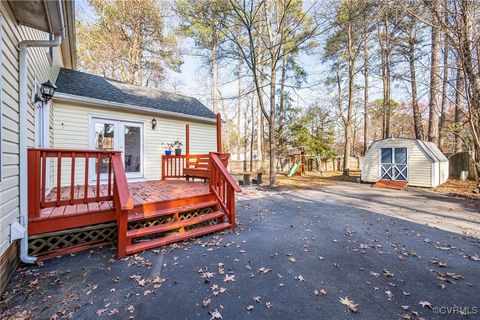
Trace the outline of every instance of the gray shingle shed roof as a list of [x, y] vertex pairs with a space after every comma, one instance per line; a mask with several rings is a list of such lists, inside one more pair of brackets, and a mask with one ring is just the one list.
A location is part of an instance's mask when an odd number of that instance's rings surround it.
[[154, 109], [205, 118], [214, 119], [216, 115], [198, 100], [194, 98], [150, 88], [129, 84], [87, 73], [61, 68], [56, 81], [57, 92], [77, 96], [97, 99], [141, 107]]

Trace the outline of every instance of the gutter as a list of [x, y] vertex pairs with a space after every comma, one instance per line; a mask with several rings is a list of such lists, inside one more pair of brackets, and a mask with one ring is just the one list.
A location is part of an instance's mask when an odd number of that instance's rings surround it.
[[20, 249], [20, 258], [23, 263], [34, 263], [37, 257], [28, 256], [28, 174], [28, 161], [27, 157], [28, 139], [28, 110], [29, 106], [28, 91], [28, 48], [35, 47], [59, 47], [62, 41], [62, 36], [55, 34], [51, 41], [43, 40], [25, 40], [19, 43], [19, 109], [19, 169], [20, 183], [19, 187], [20, 201], [20, 222], [25, 229], [21, 242]]
[[127, 110], [132, 112], [152, 114], [160, 116], [164, 116], [169, 118], [182, 119], [192, 120], [202, 122], [216, 124], [216, 118], [211, 118], [203, 117], [168, 111], [128, 104], [93, 98], [57, 92], [53, 98], [53, 100], [59, 101], [70, 102], [74, 102], [85, 105], [98, 107], [101, 106], [123, 111]]

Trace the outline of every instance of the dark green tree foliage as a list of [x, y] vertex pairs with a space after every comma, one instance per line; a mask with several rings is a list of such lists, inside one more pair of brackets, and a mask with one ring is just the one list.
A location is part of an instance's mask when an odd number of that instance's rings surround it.
[[295, 121], [290, 124], [288, 128], [289, 136], [289, 146], [293, 148], [305, 147], [308, 155], [324, 158], [334, 157], [335, 153], [333, 150], [334, 140], [334, 126], [335, 122], [330, 118], [327, 111], [318, 105], [312, 105], [305, 110], [304, 110], [300, 117], [297, 116]]

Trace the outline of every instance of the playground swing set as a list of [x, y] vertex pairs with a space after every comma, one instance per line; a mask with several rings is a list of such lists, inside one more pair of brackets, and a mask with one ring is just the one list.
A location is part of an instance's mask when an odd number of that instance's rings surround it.
[[301, 176], [305, 175], [306, 167], [306, 154], [305, 149], [303, 146], [302, 148], [292, 149], [289, 154], [290, 158], [290, 163], [292, 163], [292, 165], [289, 170], [287, 176], [290, 177], [295, 176], [293, 175]]

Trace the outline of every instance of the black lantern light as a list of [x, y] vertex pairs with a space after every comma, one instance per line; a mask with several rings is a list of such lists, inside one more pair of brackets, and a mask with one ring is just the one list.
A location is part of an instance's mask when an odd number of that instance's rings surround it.
[[157, 121], [156, 118], [153, 118], [151, 122], [152, 126], [152, 130], [154, 130], [155, 129], [157, 125]]
[[49, 81], [51, 80], [47, 80], [47, 81], [41, 84], [41, 88], [40, 89], [42, 97], [44, 102], [47, 102], [54, 96], [55, 90], [58, 88]]

